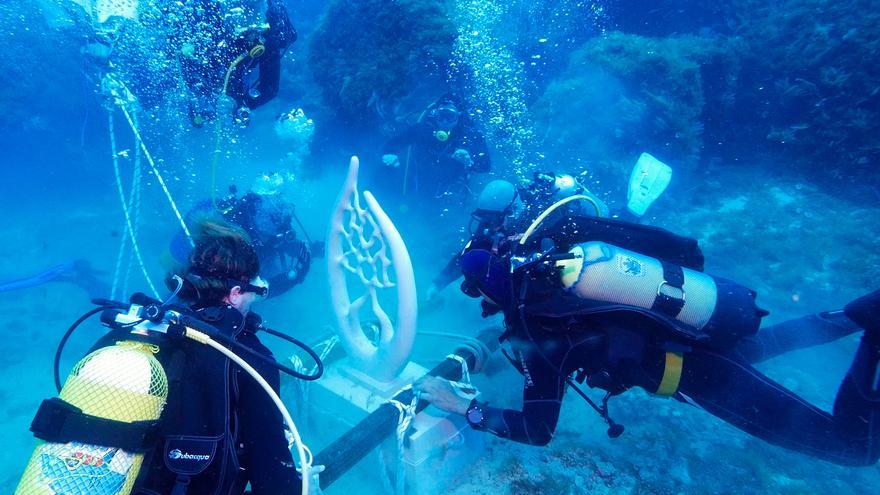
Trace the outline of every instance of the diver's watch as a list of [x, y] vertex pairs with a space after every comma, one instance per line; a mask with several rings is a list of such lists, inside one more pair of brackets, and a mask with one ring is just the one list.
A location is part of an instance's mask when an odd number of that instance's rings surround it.
[[484, 404], [480, 404], [476, 399], [473, 399], [465, 414], [466, 419], [471, 426], [476, 429], [485, 429], [485, 423]]

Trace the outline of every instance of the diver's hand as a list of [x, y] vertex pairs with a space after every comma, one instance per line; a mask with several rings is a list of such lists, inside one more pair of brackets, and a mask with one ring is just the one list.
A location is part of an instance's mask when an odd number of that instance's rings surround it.
[[395, 154], [384, 154], [382, 160], [384, 165], [392, 168], [396, 168], [400, 166], [399, 157]]
[[470, 154], [467, 150], [463, 149], [457, 149], [452, 155], [452, 159], [457, 161], [469, 169], [473, 164], [473, 160]]
[[[323, 492], [320, 486], [319, 474], [325, 470], [325, 465], [312, 465], [309, 470], [310, 477], [309, 482], [309, 487], [308, 494], [302, 494], [305, 495], [323, 495]], [[297, 471], [301, 473], [301, 468], [297, 468]]]
[[432, 283], [426, 291], [425, 300], [426, 303], [432, 303], [437, 301], [439, 294], [440, 289], [438, 288], [436, 284]]
[[459, 394], [449, 381], [429, 376], [420, 379], [413, 383], [413, 389], [417, 392], [421, 392], [421, 398], [430, 402], [436, 407], [447, 412], [456, 413], [465, 415], [471, 403], [472, 397], [468, 398]]

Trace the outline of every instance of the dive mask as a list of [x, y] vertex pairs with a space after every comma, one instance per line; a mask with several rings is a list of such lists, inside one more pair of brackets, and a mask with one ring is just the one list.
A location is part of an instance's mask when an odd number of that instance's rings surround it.
[[231, 287], [239, 286], [243, 292], [251, 292], [255, 294], [258, 300], [264, 300], [268, 297], [269, 291], [269, 283], [261, 277], [257, 276], [248, 283], [244, 284], [234, 280], [230, 280]]

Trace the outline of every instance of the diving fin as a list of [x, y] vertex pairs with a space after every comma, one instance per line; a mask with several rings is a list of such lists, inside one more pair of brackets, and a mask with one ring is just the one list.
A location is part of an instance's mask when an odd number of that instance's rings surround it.
[[672, 173], [672, 168], [647, 153], [642, 153], [632, 171], [627, 194], [627, 208], [630, 212], [638, 217], [642, 217], [654, 201], [661, 196], [671, 181]]

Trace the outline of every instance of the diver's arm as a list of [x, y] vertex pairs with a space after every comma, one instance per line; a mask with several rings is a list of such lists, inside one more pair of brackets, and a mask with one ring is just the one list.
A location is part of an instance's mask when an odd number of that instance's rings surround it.
[[450, 259], [441, 271], [433, 278], [432, 285], [439, 291], [446, 287], [462, 276], [461, 267], [461, 253], [459, 253]]
[[546, 445], [551, 441], [557, 425], [561, 404], [565, 389], [565, 383], [550, 365], [542, 360], [527, 360], [524, 367], [523, 411], [487, 407], [483, 408], [484, 420], [482, 426], [475, 426], [475, 429], [487, 431], [501, 437], [528, 444], [541, 446]]
[[385, 144], [383, 148], [383, 154], [394, 154], [399, 155], [404, 152], [407, 147], [415, 144], [419, 141], [421, 133], [430, 133], [430, 130], [425, 129], [425, 125], [421, 123], [417, 123], [407, 127], [397, 134], [391, 137]]

